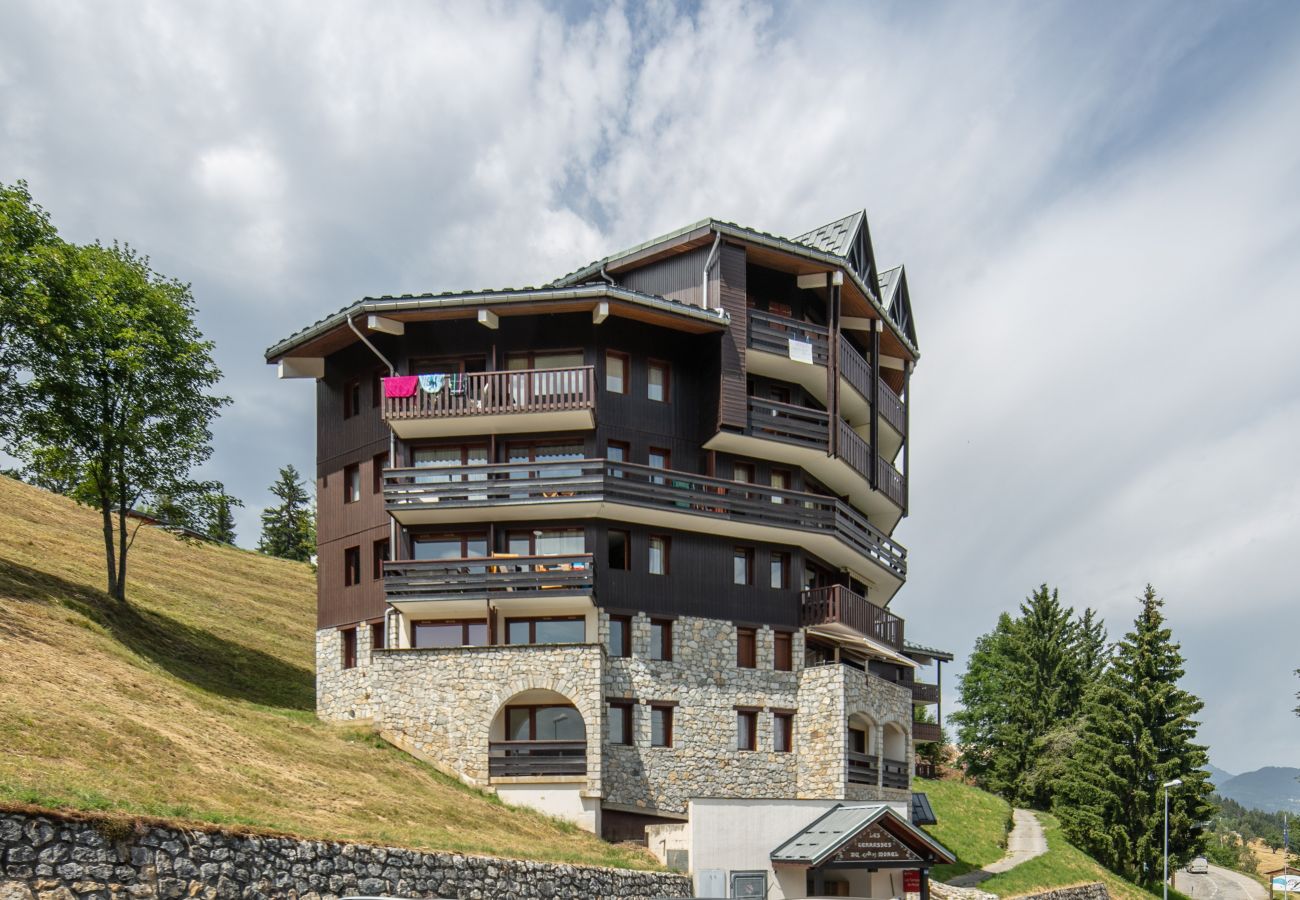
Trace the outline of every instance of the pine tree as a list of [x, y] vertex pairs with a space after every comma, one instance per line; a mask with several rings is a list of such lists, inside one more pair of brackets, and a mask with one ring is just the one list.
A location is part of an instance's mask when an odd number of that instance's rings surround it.
[[262, 533], [258, 546], [258, 550], [269, 555], [299, 561], [309, 561], [315, 553], [315, 516], [300, 475], [293, 465], [280, 468], [278, 481], [269, 489], [282, 503], [266, 508], [261, 515]]
[[1204, 845], [1203, 825], [1213, 811], [1205, 768], [1209, 760], [1204, 746], [1194, 743], [1198, 723], [1194, 718], [1203, 702], [1177, 685], [1184, 672], [1182, 657], [1161, 612], [1163, 602], [1148, 584], [1133, 629], [1116, 647], [1115, 655], [1097, 687], [1089, 695], [1083, 728], [1056, 792], [1056, 809], [1069, 839], [1115, 872], [1144, 885], [1159, 884], [1163, 861], [1163, 783], [1182, 778], [1183, 784], [1169, 790], [1169, 844], [1171, 865], [1189, 858]]
[[206, 494], [202, 500], [203, 530], [208, 537], [215, 541], [228, 544], [234, 544], [236, 540], [235, 525], [233, 508], [244, 506], [241, 501], [225, 492], [223, 484], [217, 483], [214, 490]]

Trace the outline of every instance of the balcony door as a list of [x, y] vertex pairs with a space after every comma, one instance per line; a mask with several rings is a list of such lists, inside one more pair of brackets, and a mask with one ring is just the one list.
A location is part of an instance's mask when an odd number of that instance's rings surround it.
[[507, 707], [506, 714], [507, 739], [513, 741], [557, 740], [562, 741], [584, 741], [586, 736], [584, 723], [576, 708], [570, 705], [548, 705], [544, 706], [517, 706]]
[[531, 376], [523, 374], [510, 376], [510, 388], [512, 403], [528, 405], [572, 397], [583, 389], [582, 373], [575, 371], [584, 365], [584, 356], [582, 350], [566, 350], [510, 353], [507, 357], [507, 370], [519, 372], [532, 370]]
[[560, 478], [581, 476], [582, 470], [580, 466], [565, 463], [585, 459], [585, 449], [582, 441], [550, 441], [546, 442], [518, 442], [510, 444], [507, 451], [509, 463], [538, 463], [536, 467], [511, 471], [511, 478]]
[[[463, 469], [468, 466], [485, 465], [489, 462], [487, 445], [448, 445], [429, 447], [415, 447], [411, 452], [412, 467], [428, 471], [415, 477], [414, 482], [430, 484], [483, 481], [488, 478], [483, 471], [467, 473]], [[484, 500], [486, 495], [469, 495], [468, 500]]]

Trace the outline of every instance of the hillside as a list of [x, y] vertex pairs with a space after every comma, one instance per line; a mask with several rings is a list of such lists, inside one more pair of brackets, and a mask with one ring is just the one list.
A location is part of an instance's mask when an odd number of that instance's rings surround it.
[[96, 513], [56, 496], [0, 476], [0, 711], [0, 801], [123, 811], [217, 823], [235, 823], [315, 837], [344, 838], [539, 859], [650, 867], [654, 860], [636, 851], [609, 846], [575, 827], [497, 803], [393, 749], [363, 730], [322, 725], [313, 714], [314, 576], [308, 567], [231, 548], [186, 543], [156, 529], [142, 528], [129, 558], [128, 608], [120, 608], [103, 594], [102, 537]]
[[1272, 812], [1286, 811], [1300, 815], [1300, 779], [1300, 768], [1278, 767], [1265, 767], [1260, 769], [1235, 776], [1217, 785], [1217, 793], [1233, 800], [1248, 808]]
[[1207, 764], [1206, 768], [1211, 784], [1216, 786], [1222, 784], [1235, 777], [1233, 774], [1217, 767], [1211, 764]]
[[[936, 867], [934, 877], [940, 881], [998, 860], [1004, 854], [1007, 834], [1010, 828], [1010, 806], [1001, 798], [954, 780], [940, 781], [917, 779], [915, 789], [927, 793], [939, 823], [925, 829], [958, 857], [957, 865]], [[1152, 900], [1154, 895], [1114, 874], [1065, 840], [1055, 816], [1040, 812], [1035, 815], [1043, 822], [1049, 852], [979, 884], [977, 888], [1005, 898], [1088, 882], [1104, 881], [1113, 900]]]

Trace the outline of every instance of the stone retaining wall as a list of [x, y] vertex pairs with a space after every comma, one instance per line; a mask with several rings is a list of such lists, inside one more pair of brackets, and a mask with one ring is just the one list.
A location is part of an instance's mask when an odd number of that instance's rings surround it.
[[0, 809], [0, 899], [5, 900], [107, 900], [111, 898], [296, 898], [324, 900], [351, 894], [454, 898], [621, 898], [690, 897], [690, 879], [674, 874], [512, 860], [224, 831], [218, 829], [184, 830], [163, 824], [98, 817]]

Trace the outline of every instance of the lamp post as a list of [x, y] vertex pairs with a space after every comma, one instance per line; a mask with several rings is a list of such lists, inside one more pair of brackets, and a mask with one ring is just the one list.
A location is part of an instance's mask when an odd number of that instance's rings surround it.
[[1179, 786], [1183, 783], [1181, 779], [1174, 779], [1163, 784], [1164, 794], [1164, 874], [1162, 888], [1164, 900], [1168, 900], [1168, 832], [1169, 788]]

